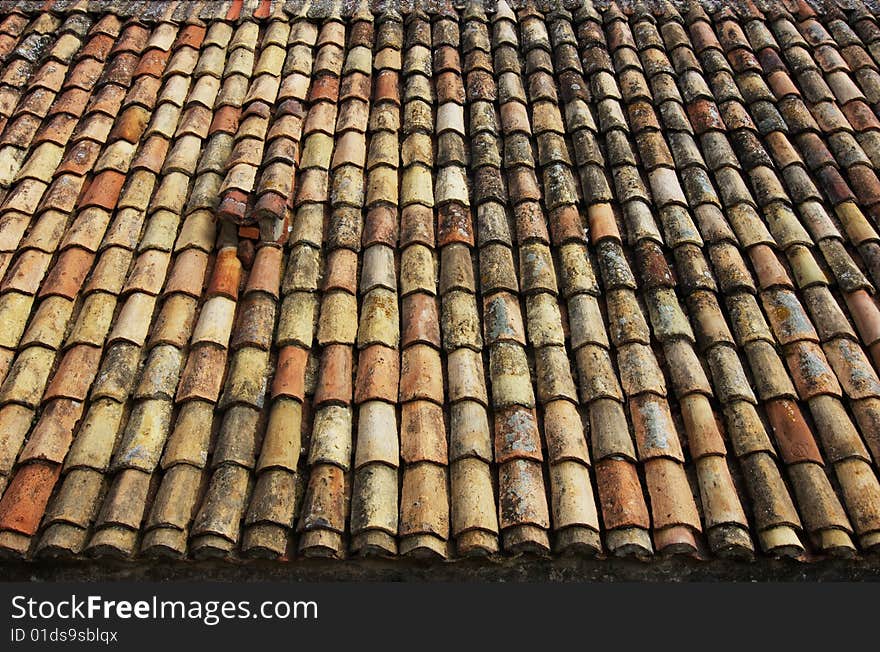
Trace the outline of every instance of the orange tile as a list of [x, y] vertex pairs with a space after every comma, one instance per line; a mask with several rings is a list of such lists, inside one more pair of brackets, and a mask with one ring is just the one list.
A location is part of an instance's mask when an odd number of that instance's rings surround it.
[[273, 399], [282, 396], [292, 398], [302, 401], [305, 395], [304, 384], [308, 351], [296, 346], [287, 346], [280, 349], [271, 391]]
[[327, 404], [334, 404], [349, 405], [352, 398], [352, 349], [348, 345], [334, 344], [324, 348], [321, 355], [320, 367], [314, 397], [314, 403], [316, 407]]
[[29, 536], [35, 534], [44, 513], [55, 484], [60, 474], [60, 465], [54, 464], [30, 463], [19, 468], [14, 474], [0, 502], [0, 529], [13, 531]]
[[398, 397], [398, 387], [400, 375], [399, 353], [395, 350], [378, 344], [366, 347], [359, 353], [354, 395], [354, 402], [359, 404], [369, 400], [380, 400], [396, 404]]

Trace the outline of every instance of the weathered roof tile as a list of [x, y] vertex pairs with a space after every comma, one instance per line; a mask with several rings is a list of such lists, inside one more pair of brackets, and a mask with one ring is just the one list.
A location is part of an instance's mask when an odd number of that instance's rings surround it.
[[0, 336], [0, 420], [11, 435], [0, 449], [0, 532], [43, 552], [70, 545], [97, 554], [172, 551], [176, 555], [346, 555], [346, 551], [448, 557], [477, 552], [543, 551], [648, 555], [656, 551], [752, 554], [751, 534], [765, 553], [800, 554], [798, 511], [814, 552], [875, 548], [880, 485], [868, 462], [880, 409], [880, 311], [872, 294], [880, 276], [877, 237], [880, 78], [873, 60], [874, 21], [855, 25], [798, 5], [796, 23], [783, 11], [659, 12], [588, 6], [572, 14], [501, 4], [487, 16], [474, 9], [333, 17], [285, 14], [275, 2], [259, 2], [186, 15], [182, 3], [126, 24], [110, 10], [90, 33], [70, 13], [59, 29], [28, 32], [24, 13], [0, 21], [0, 52], [9, 51], [0, 82], [4, 199], [0, 212], [0, 314], [8, 327]]

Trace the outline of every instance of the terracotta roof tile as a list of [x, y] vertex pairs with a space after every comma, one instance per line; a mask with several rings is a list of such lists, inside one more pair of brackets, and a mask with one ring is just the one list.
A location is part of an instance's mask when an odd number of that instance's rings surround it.
[[0, 525], [4, 530], [16, 532], [30, 536], [35, 533], [50, 497], [51, 490], [60, 473], [60, 466], [53, 464], [30, 463], [22, 466], [14, 474], [0, 502]]
[[0, 449], [0, 530], [7, 552], [253, 556], [396, 554], [441, 558], [498, 553], [751, 556], [848, 555], [880, 543], [880, 486], [871, 463], [880, 411], [880, 312], [872, 292], [880, 280], [879, 79], [874, 20], [846, 21], [802, 3], [763, 15], [754, 7], [687, 14], [592, 4], [572, 14], [500, 2], [488, 13], [449, 6], [438, 12], [370, 13], [334, 19], [287, 14], [276, 1], [205, 6], [199, 19], [174, 2], [127, 24], [110, 10], [94, 25], [63, 10], [33, 33], [23, 13], [0, 20], [0, 112], [4, 199], [0, 212], [0, 316], [9, 327], [0, 338], [0, 421], [11, 435]]

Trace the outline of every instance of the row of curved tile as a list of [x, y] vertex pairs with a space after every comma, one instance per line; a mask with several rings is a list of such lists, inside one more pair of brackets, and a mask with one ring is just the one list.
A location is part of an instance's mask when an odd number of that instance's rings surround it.
[[408, 555], [444, 558], [500, 553], [735, 556], [850, 554], [875, 550], [879, 541], [880, 315], [873, 291], [880, 274], [880, 184], [875, 169], [880, 150], [880, 27], [868, 10], [807, 5], [704, 9], [701, 5], [506, 4], [413, 8], [270, 2], [172, 3], [136, 14], [133, 3], [55, 3], [48, 13], [24, 6], [0, 20], [0, 322], [0, 550], [15, 556], [141, 555], [262, 557]]

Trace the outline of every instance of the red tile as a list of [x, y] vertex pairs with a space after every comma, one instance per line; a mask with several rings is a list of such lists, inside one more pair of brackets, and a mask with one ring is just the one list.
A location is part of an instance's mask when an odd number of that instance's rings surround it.
[[[285, 197], [273, 191], [269, 191], [263, 193], [255, 203], [253, 213], [254, 217], [259, 220], [270, 219], [274, 219], [278, 220], [283, 219], [287, 212], [289, 205], [294, 193], [290, 192], [290, 197]], [[236, 209], [235, 214], [240, 214]]]
[[553, 243], [558, 246], [570, 241], [575, 241], [586, 242], [587, 238], [585, 233], [584, 220], [580, 212], [576, 206], [567, 205], [555, 208], [551, 211], [549, 220]]
[[71, 115], [80, 116], [85, 109], [90, 97], [90, 91], [77, 88], [73, 88], [63, 92], [56, 100], [53, 104], [50, 113], [67, 113]]
[[150, 114], [147, 110], [140, 106], [132, 106], [122, 112], [118, 117], [108, 137], [108, 142], [112, 142], [119, 139], [124, 140], [130, 143], [137, 144], [145, 130], [150, 118]]
[[391, 247], [396, 247], [398, 238], [398, 212], [396, 208], [385, 204], [381, 204], [369, 208], [365, 222], [362, 243], [365, 248], [373, 244], [384, 244]]
[[90, 270], [94, 258], [94, 254], [78, 247], [72, 247], [61, 253], [42, 286], [39, 296], [43, 297], [57, 295], [73, 300], [79, 292], [86, 277]]
[[767, 289], [774, 286], [794, 287], [785, 268], [781, 263], [775, 252], [767, 245], [760, 244], [752, 247], [748, 250], [749, 256], [752, 262], [761, 289]]
[[76, 345], [65, 352], [47, 389], [43, 398], [44, 401], [59, 398], [66, 398], [81, 402], [86, 399], [100, 362], [102, 353], [102, 349], [89, 345]]
[[817, 170], [825, 165], [836, 165], [836, 161], [831, 153], [826, 146], [825, 141], [816, 134], [811, 132], [807, 132], [797, 136], [797, 141], [803, 155], [804, 161], [809, 169], [813, 170]]
[[433, 210], [422, 205], [414, 204], [405, 207], [401, 212], [400, 235], [400, 246], [404, 247], [414, 243], [421, 243], [433, 248], [435, 243]]
[[16, 469], [0, 503], [0, 530], [9, 530], [30, 536], [36, 533], [50, 497], [60, 474], [60, 465], [52, 464], [30, 463]]
[[816, 396], [825, 395], [840, 396], [841, 389], [836, 377], [830, 367], [820, 346], [816, 342], [801, 341], [788, 345], [785, 355], [788, 367], [793, 381], [802, 400], [808, 400]]
[[236, 249], [227, 247], [221, 250], [217, 255], [211, 277], [206, 292], [206, 296], [226, 296], [234, 300], [237, 299], [241, 280], [242, 266], [238, 258]]
[[405, 296], [402, 300], [402, 308], [401, 321], [402, 331], [401, 342], [404, 347], [416, 343], [431, 344], [439, 349], [441, 343], [439, 321], [436, 300], [431, 296], [421, 292], [417, 292]]
[[855, 201], [855, 196], [849, 186], [840, 173], [834, 166], [827, 166], [815, 172], [815, 174], [820, 186], [825, 192], [833, 205], [837, 205], [847, 201]]
[[250, 270], [255, 257], [255, 245], [253, 240], [245, 238], [241, 238], [238, 243], [237, 248], [237, 256], [245, 270]]
[[439, 352], [433, 347], [423, 344], [415, 344], [405, 349], [401, 355], [400, 382], [400, 392], [399, 397], [401, 402], [416, 400], [427, 400], [443, 406], [443, 371]]
[[70, 447], [73, 440], [77, 424], [82, 417], [84, 409], [84, 402], [68, 399], [60, 399], [48, 402], [43, 409], [25, 447], [21, 452], [20, 459], [29, 461], [37, 460], [59, 464], [63, 462], [65, 456]]
[[183, 293], [197, 299], [201, 297], [208, 260], [208, 255], [204, 252], [194, 248], [189, 248], [180, 253], [176, 257], [164, 289], [164, 294]]
[[319, 374], [314, 396], [314, 403], [316, 407], [327, 404], [332, 404], [350, 405], [352, 397], [352, 371], [353, 359], [351, 347], [347, 345], [335, 344], [324, 348], [321, 357]]
[[438, 103], [443, 103], [454, 102], [460, 104], [465, 104], [465, 91], [460, 73], [454, 72], [442, 72], [436, 76], [435, 86], [436, 90]]
[[[522, 202], [514, 207], [513, 212], [516, 225], [517, 238], [519, 242], [538, 241], [549, 243], [549, 235], [547, 229], [545, 215], [539, 203], [535, 202]], [[567, 209], [571, 212], [577, 213], [576, 207], [570, 205], [553, 209], [558, 212], [563, 209]]]
[[314, 80], [310, 89], [308, 99], [311, 103], [322, 101], [327, 101], [334, 102], [338, 99], [339, 85], [339, 79], [334, 76], [325, 74]]
[[140, 59], [137, 67], [134, 72], [134, 77], [139, 77], [144, 75], [158, 78], [162, 76], [170, 56], [170, 51], [159, 50], [158, 48], [149, 48]]
[[444, 45], [434, 50], [433, 56], [434, 64], [434, 71], [438, 73], [446, 71], [450, 71], [460, 73], [461, 69], [460, 59], [458, 49], [452, 46]]
[[168, 140], [160, 136], [152, 136], [141, 144], [138, 152], [132, 161], [131, 169], [135, 169], [142, 168], [150, 171], [157, 175], [161, 172], [170, 144]]
[[[92, 98], [87, 108], [89, 113], [103, 113], [114, 120], [126, 96], [126, 89], [113, 84], [108, 84], [100, 88]], [[149, 101], [140, 102], [147, 107], [151, 107], [159, 90], [160, 83], [158, 79], [142, 78], [138, 83], [138, 87], [146, 89], [145, 95], [149, 95]]]
[[[761, 63], [756, 60], [754, 56], [740, 55], [741, 57], [737, 63], [732, 63], [734, 68], [738, 71], [743, 71], [757, 64], [758, 72], [763, 68], [764, 73], [767, 74], [779, 71], [786, 71], [787, 69], [784, 62], [777, 51], [769, 46], [760, 50], [758, 54]], [[736, 52], [746, 52], [741, 49]]]
[[98, 159], [98, 155], [101, 151], [101, 145], [92, 140], [80, 140], [68, 150], [58, 167], [55, 174], [61, 174], [68, 172], [80, 176], [84, 176], [92, 167]]
[[120, 18], [113, 13], [106, 14], [95, 23], [89, 33], [92, 34], [96, 34], [100, 33], [109, 35], [114, 37], [118, 35], [122, 22]]
[[541, 448], [541, 442], [534, 410], [518, 406], [514, 406], [499, 409], [495, 414], [494, 423], [494, 442], [496, 462], [500, 464], [516, 459], [527, 459], [541, 462], [543, 458]]
[[5, 146], [31, 142], [36, 134], [41, 123], [40, 119], [33, 115], [25, 114], [14, 118], [12, 122], [7, 124], [0, 139], [0, 144]]
[[358, 99], [364, 102], [369, 102], [371, 93], [371, 76], [358, 72], [351, 72], [344, 76], [340, 86], [339, 101], [343, 102], [347, 99]]
[[188, 24], [180, 31], [174, 44], [171, 50], [176, 50], [182, 47], [190, 47], [199, 50], [205, 37], [206, 27], [195, 24]]
[[306, 366], [308, 359], [308, 350], [296, 346], [286, 346], [280, 349], [271, 391], [273, 399], [282, 396], [302, 401], [305, 395], [304, 383]]
[[270, 14], [272, 4], [272, 0], [260, 0], [259, 6], [255, 9], [254, 14], [254, 18], [261, 19], [267, 18]]
[[633, 463], [625, 459], [606, 458], [594, 463], [596, 477], [605, 529], [612, 529], [624, 527], [638, 527], [646, 530], [650, 525], [650, 519], [636, 468]]
[[209, 135], [219, 132], [223, 132], [233, 135], [237, 132], [240, 112], [240, 107], [225, 105], [215, 111], [214, 116], [209, 131]]
[[217, 214], [221, 219], [225, 219], [239, 224], [244, 223], [247, 213], [249, 194], [237, 189], [231, 189], [226, 191], [217, 209]]
[[611, 238], [619, 242], [621, 238], [615, 217], [615, 213], [611, 205], [607, 203], [591, 205], [588, 210], [588, 218], [590, 238], [591, 243], [594, 245], [606, 238]]
[[871, 206], [880, 202], [880, 182], [874, 170], [864, 165], [854, 165], [846, 171], [852, 188], [855, 190], [860, 202], [864, 206]]
[[0, 291], [13, 290], [32, 295], [36, 293], [46, 271], [51, 255], [37, 250], [25, 250], [19, 255], [0, 287]]
[[776, 399], [765, 402], [765, 409], [774, 434], [775, 439], [785, 464], [793, 464], [805, 462], [823, 463], [822, 457], [816, 444], [815, 439], [797, 403], [789, 399]]
[[660, 247], [655, 241], [645, 239], [638, 244], [635, 251], [638, 270], [646, 289], [651, 289], [663, 287], [668, 288], [674, 287], [676, 283], [670, 267]]
[[283, 253], [281, 247], [262, 246], [257, 249], [255, 258], [246, 285], [246, 292], [263, 291], [277, 299], [281, 275]]
[[66, 147], [76, 125], [78, 121], [77, 117], [64, 114], [56, 114], [52, 118], [48, 118], [43, 124], [34, 137], [34, 145], [38, 144], [42, 142], [52, 142], [62, 147]]
[[359, 354], [354, 399], [357, 404], [370, 400], [381, 400], [391, 403], [396, 403], [398, 398], [398, 389], [400, 366], [398, 351], [381, 345], [371, 345], [362, 350]]
[[448, 455], [443, 411], [441, 407], [426, 401], [414, 401], [404, 404], [401, 408], [401, 423], [400, 427], [401, 457], [408, 464], [426, 461], [444, 465], [448, 463]]
[[114, 209], [118, 200], [121, 190], [125, 181], [126, 175], [114, 170], [106, 170], [97, 174], [93, 179], [88, 189], [85, 193], [80, 203], [80, 208], [85, 208], [91, 206], [97, 206], [109, 210]]
[[697, 21], [690, 26], [690, 34], [696, 52], [699, 53], [708, 48], [715, 48], [721, 50], [721, 46], [716, 37], [710, 24], [702, 21]]
[[38, 212], [44, 209], [52, 208], [66, 212], [72, 211], [88, 184], [85, 178], [74, 174], [59, 173], [54, 180], [43, 197], [38, 208]]
[[840, 108], [849, 122], [855, 130], [860, 132], [872, 130], [880, 130], [880, 121], [871, 109], [866, 103], [859, 100], [854, 100], [847, 103]]
[[783, 72], [774, 72], [767, 77], [767, 81], [770, 88], [776, 98], [781, 99], [789, 95], [800, 96], [800, 92], [787, 73]]
[[702, 134], [712, 130], [725, 131], [725, 126], [719, 112], [716, 104], [712, 101], [702, 98], [700, 98], [687, 105], [687, 112], [689, 116], [693, 127], [697, 134]]
[[136, 54], [130, 53], [123, 53], [113, 56], [111, 61], [105, 69], [103, 74], [99, 83], [111, 83], [119, 85], [123, 87], [128, 87], [131, 83], [139, 62], [139, 58]]
[[455, 243], [463, 243], [473, 247], [474, 243], [473, 223], [470, 208], [457, 203], [451, 202], [440, 206], [437, 210], [438, 219], [437, 246], [441, 247]]
[[239, 18], [242, 8], [244, 0], [232, 0], [232, 1], [227, 11], [225, 18], [226, 21], [235, 21]]
[[191, 349], [181, 379], [176, 398], [178, 403], [189, 400], [199, 399], [210, 402], [216, 402], [219, 396], [226, 366], [226, 351], [213, 344], [202, 344]]
[[880, 311], [873, 297], [866, 290], [858, 290], [845, 296], [846, 303], [863, 341], [870, 346], [880, 339]]
[[344, 290], [351, 294], [357, 294], [358, 254], [350, 249], [334, 249], [327, 257], [323, 287], [324, 293], [333, 290]]

